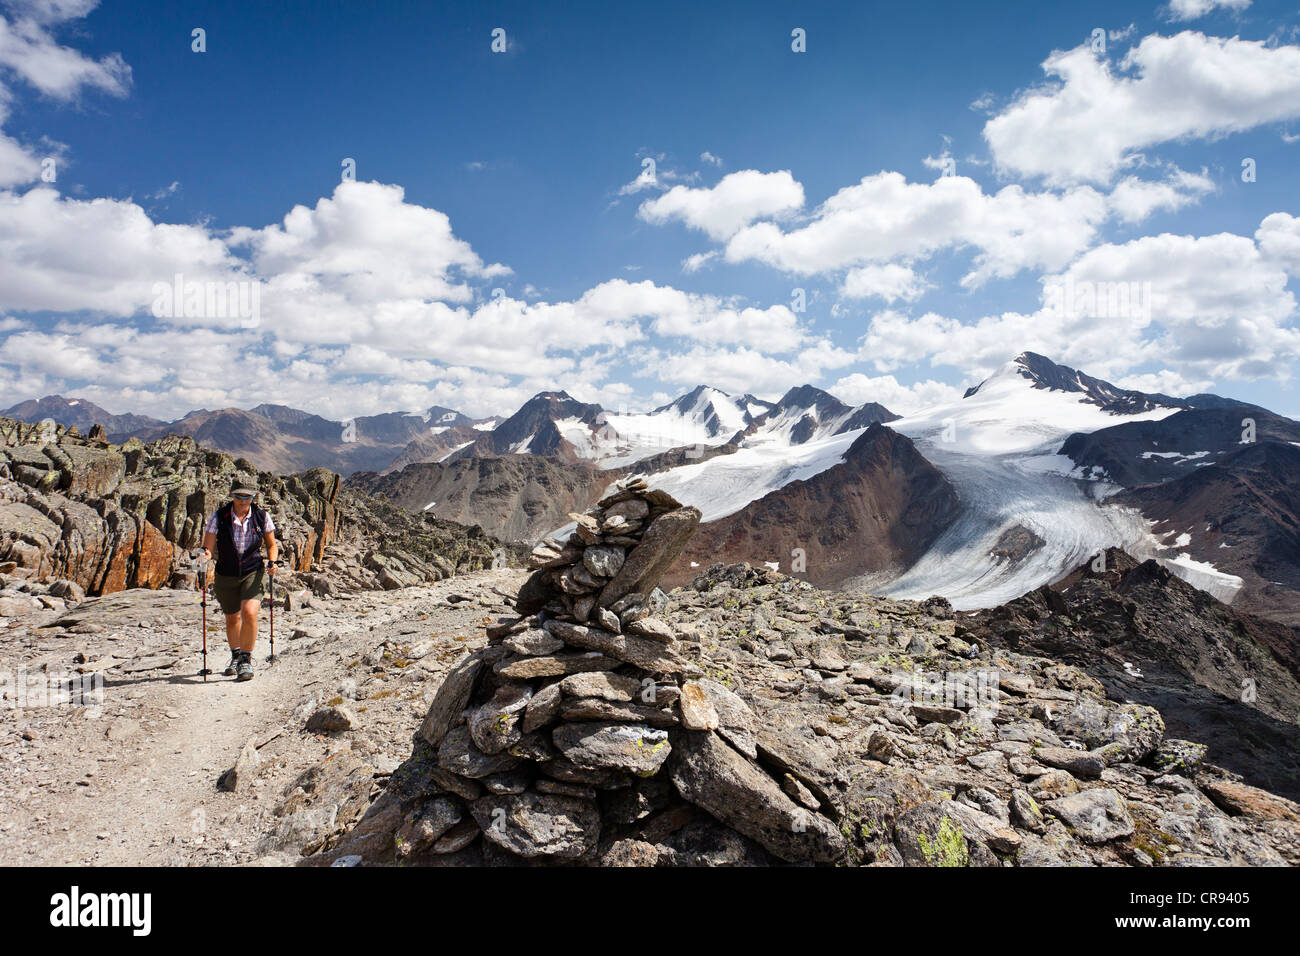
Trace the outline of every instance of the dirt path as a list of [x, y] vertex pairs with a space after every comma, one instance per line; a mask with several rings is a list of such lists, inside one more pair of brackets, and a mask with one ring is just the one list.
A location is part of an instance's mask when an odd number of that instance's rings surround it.
[[[263, 855], [259, 841], [277, 828], [274, 810], [300, 773], [340, 749], [350, 748], [375, 768], [377, 786], [410, 751], [410, 741], [441, 675], [466, 648], [480, 643], [483, 618], [507, 612], [494, 588], [517, 586], [519, 572], [487, 571], [420, 588], [368, 593], [276, 614], [276, 663], [267, 665], [266, 613], [255, 657], [256, 678], [244, 684], [219, 675], [229, 656], [220, 622], [209, 621], [209, 665], [216, 673], [204, 684], [199, 671], [197, 603], [192, 593], [135, 591], [89, 601], [70, 613], [34, 619], [0, 633], [0, 671], [42, 680], [76, 668], [77, 655], [93, 667], [106, 663], [102, 707], [54, 705], [15, 707], [12, 692], [0, 714], [0, 865], [240, 863]], [[355, 713], [356, 730], [329, 736], [304, 731], [307, 716], [326, 703], [341, 703]], [[250, 740], [259, 746], [261, 766], [234, 794], [217, 791], [216, 782]]]

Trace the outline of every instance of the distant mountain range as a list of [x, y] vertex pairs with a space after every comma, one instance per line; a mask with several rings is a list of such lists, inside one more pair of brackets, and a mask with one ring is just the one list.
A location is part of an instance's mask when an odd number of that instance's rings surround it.
[[427, 447], [429, 457], [443, 455], [461, 429], [490, 428], [496, 419], [474, 420], [452, 409], [434, 405], [421, 414], [398, 412], [359, 417], [350, 421], [336, 421], [284, 405], [262, 404], [248, 410], [233, 408], [195, 410], [170, 423], [143, 415], [114, 415], [86, 400], [55, 395], [18, 403], [0, 414], [28, 423], [49, 419], [76, 426], [84, 435], [94, 424], [103, 424], [111, 442], [120, 443], [134, 437], [147, 442], [168, 434], [188, 435], [205, 446], [247, 459], [259, 468], [284, 473], [322, 466], [346, 475], [365, 470], [381, 470], [425, 458], [412, 457], [412, 449]]
[[102, 423], [111, 442], [120, 443], [134, 437], [146, 442], [170, 433], [192, 436], [205, 446], [243, 457], [259, 467], [285, 473], [321, 465], [348, 476], [359, 471], [392, 472], [412, 464], [526, 453], [569, 461], [587, 460], [606, 468], [622, 467], [679, 448], [717, 448], [743, 435], [765, 434], [794, 445], [899, 417], [875, 402], [852, 408], [821, 389], [808, 385], [792, 389], [776, 403], [746, 395], [737, 397], [702, 385], [670, 403], [643, 414], [607, 411], [598, 405], [579, 402], [563, 391], [539, 392], [507, 418], [474, 419], [452, 409], [436, 405], [419, 414], [396, 412], [337, 421], [283, 405], [262, 404], [250, 409], [195, 410], [172, 422], [139, 415], [114, 415], [86, 400], [55, 395], [14, 405], [0, 414], [30, 423], [50, 418], [86, 431]]
[[139, 434], [165, 424], [160, 420], [147, 416], [131, 414], [114, 415], [97, 405], [84, 399], [68, 399], [56, 394], [39, 399], [21, 402], [3, 411], [0, 415], [22, 421], [34, 423], [47, 419], [63, 424], [75, 426], [85, 435], [95, 424], [103, 425], [112, 441], [119, 442], [132, 435]]
[[994, 606], [1056, 580], [1111, 547], [1156, 560], [1190, 583], [1230, 602], [1245, 596], [1255, 611], [1300, 625], [1300, 424], [1248, 403], [1209, 394], [1181, 398], [1126, 389], [1026, 351], [958, 399], [903, 417], [874, 402], [852, 407], [811, 384], [793, 388], [775, 402], [701, 386], [647, 413], [613, 412], [556, 390], [536, 394], [509, 417], [476, 420], [445, 407], [338, 422], [282, 406], [195, 411], [170, 424], [134, 415], [113, 416], [86, 401], [55, 396], [14, 406], [5, 415], [33, 422], [48, 417], [86, 429], [101, 422], [113, 442], [177, 432], [282, 473], [321, 465], [351, 476], [349, 483], [413, 510], [482, 527], [507, 539], [532, 541], [569, 529], [568, 511], [582, 512], [615, 479], [634, 472], [703, 512], [703, 526], [669, 578], [681, 582], [713, 560], [748, 560], [798, 574], [822, 585], [846, 585], [903, 597], [946, 596], [958, 609]]

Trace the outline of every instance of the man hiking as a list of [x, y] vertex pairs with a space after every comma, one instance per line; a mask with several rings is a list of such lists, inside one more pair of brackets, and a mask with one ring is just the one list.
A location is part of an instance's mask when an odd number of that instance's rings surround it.
[[259, 612], [264, 585], [264, 567], [261, 555], [263, 543], [267, 549], [269, 574], [275, 575], [278, 546], [275, 536], [275, 526], [270, 514], [253, 503], [257, 491], [241, 484], [232, 490], [232, 500], [213, 513], [206, 525], [202, 548], [205, 561], [216, 559], [213, 590], [225, 617], [228, 642], [232, 657], [223, 675], [245, 681], [253, 679], [252, 654], [257, 634]]

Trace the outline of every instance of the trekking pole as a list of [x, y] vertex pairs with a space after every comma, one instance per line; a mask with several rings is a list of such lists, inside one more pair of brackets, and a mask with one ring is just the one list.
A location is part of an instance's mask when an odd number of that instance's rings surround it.
[[203, 664], [200, 674], [206, 684], [208, 676], [211, 672], [207, 666], [206, 629], [206, 604], [207, 582], [207, 567], [200, 556], [198, 576], [201, 591], [202, 625], [202, 648]]
[[[275, 606], [274, 587], [275, 574], [269, 574], [270, 627], [270, 654], [267, 660], [269, 664], [275, 662], [274, 645], [274, 610]], [[283, 563], [280, 561], [268, 561], [268, 565], [277, 566]]]

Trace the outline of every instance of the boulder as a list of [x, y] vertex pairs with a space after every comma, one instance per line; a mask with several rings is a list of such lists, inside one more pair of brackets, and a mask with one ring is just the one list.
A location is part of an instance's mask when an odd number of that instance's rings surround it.
[[218, 790], [226, 792], [234, 792], [247, 785], [256, 774], [263, 761], [257, 749], [255, 741], [249, 741], [242, 749], [234, 765], [229, 769], [222, 773], [217, 782], [216, 786]]
[[686, 664], [671, 648], [659, 642], [631, 634], [618, 634], [598, 628], [552, 619], [545, 622], [544, 627], [571, 646], [589, 649], [630, 664], [653, 674], [672, 674], [682, 670]]
[[1200, 781], [1200, 788], [1215, 805], [1231, 816], [1243, 816], [1259, 820], [1271, 820], [1300, 823], [1300, 804], [1252, 786], [1224, 779], [1209, 779]]
[[620, 660], [600, 653], [571, 653], [507, 659], [494, 666], [494, 673], [501, 677], [513, 680], [523, 680], [566, 675], [588, 671], [612, 670], [620, 665]]
[[593, 722], [563, 723], [552, 732], [552, 741], [565, 757], [578, 767], [619, 771], [646, 776], [654, 774], [666, 760], [672, 749], [667, 732], [646, 724]]
[[1141, 704], [1117, 703], [1108, 700], [1088, 699], [1080, 701], [1072, 707], [1062, 708], [1052, 728], [1059, 736], [1077, 740], [1090, 749], [1100, 751], [1109, 763], [1122, 761], [1140, 763], [1156, 751], [1163, 741], [1165, 730], [1163, 718], [1155, 708]]
[[560, 683], [560, 688], [564, 693], [573, 697], [596, 697], [618, 702], [630, 702], [641, 693], [642, 682], [635, 677], [605, 672], [587, 672], [566, 677]]
[[553, 857], [569, 859], [581, 857], [595, 847], [600, 835], [600, 818], [595, 802], [570, 796], [527, 791], [521, 794], [485, 795], [471, 804], [471, 811], [486, 840], [522, 858]]
[[466, 707], [487, 657], [483, 650], [462, 657], [445, 676], [419, 730], [419, 735], [430, 744], [436, 747]]
[[475, 710], [466, 721], [472, 742], [485, 754], [497, 754], [519, 741], [523, 735], [520, 719], [533, 694], [532, 688], [525, 684], [506, 684], [497, 688], [490, 700]]
[[1101, 777], [1106, 765], [1105, 761], [1098, 755], [1090, 752], [1058, 747], [1041, 747], [1033, 750], [1033, 757], [1047, 766], [1065, 770], [1080, 779], [1097, 779]]
[[838, 828], [823, 816], [796, 804], [767, 773], [730, 747], [712, 732], [684, 731], [678, 736], [670, 769], [671, 779], [682, 797], [761, 845], [774, 855], [789, 862], [833, 862], [844, 856], [846, 845]]
[[512, 770], [519, 766], [521, 759], [507, 753], [492, 755], [483, 753], [474, 744], [467, 727], [461, 725], [450, 730], [442, 739], [437, 752], [438, 765], [444, 770], [462, 777], [477, 779]]
[[524, 733], [530, 733], [552, 722], [558, 715], [562, 699], [561, 683], [556, 681], [535, 692], [532, 698], [528, 701], [520, 727]]
[[654, 519], [645, 530], [639, 544], [629, 552], [617, 574], [601, 590], [597, 605], [608, 608], [622, 597], [633, 592], [647, 593], [658, 584], [659, 579], [677, 557], [687, 541], [699, 525], [701, 514], [698, 508], [686, 507], [667, 512]]
[[582, 559], [584, 567], [593, 575], [603, 578], [613, 578], [622, 567], [625, 561], [625, 555], [621, 549], [605, 545], [588, 546], [583, 553]]
[[1086, 790], [1050, 801], [1044, 806], [1048, 813], [1058, 818], [1068, 826], [1078, 838], [1086, 843], [1098, 844], [1133, 835], [1135, 827], [1123, 799], [1114, 789], [1096, 788]]
[[709, 696], [699, 682], [689, 681], [681, 686], [680, 708], [683, 726], [691, 730], [704, 731], [717, 729], [720, 724], [719, 715]]
[[306, 727], [308, 731], [324, 733], [333, 733], [351, 730], [355, 723], [355, 715], [347, 708], [343, 706], [326, 706], [317, 709], [307, 721]]

